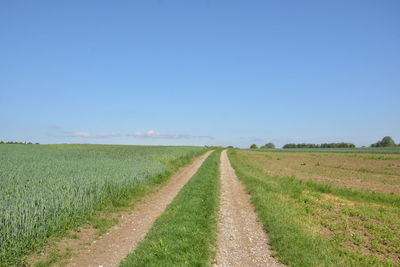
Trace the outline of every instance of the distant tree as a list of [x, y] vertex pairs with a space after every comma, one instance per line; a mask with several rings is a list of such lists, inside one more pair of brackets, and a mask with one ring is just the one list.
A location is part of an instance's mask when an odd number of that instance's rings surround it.
[[0, 141], [0, 144], [4, 144], [4, 141]]
[[288, 143], [290, 144], [285, 144], [283, 147], [283, 149], [287, 149], [296, 148], [297, 147], [296, 144], [292, 143]]
[[296, 148], [316, 148], [319, 146], [315, 144], [311, 144], [301, 143], [302, 144], [298, 144], [297, 143]]
[[274, 149], [275, 147], [275, 145], [274, 144], [270, 142], [271, 143], [268, 143], [260, 147], [260, 148], [269, 149]]
[[275, 147], [276, 146], [272, 143], [270, 142], [265, 145], [267, 148], [274, 149]]
[[328, 144], [329, 146], [327, 147], [332, 148], [355, 148], [355, 145], [351, 143], [348, 143], [343, 142], [339, 143], [334, 143]]
[[371, 147], [387, 147], [396, 146], [396, 145], [393, 139], [389, 136], [385, 136], [382, 140], [377, 142], [378, 143], [371, 144]]
[[259, 147], [255, 144], [252, 144], [250, 147], [250, 149], [256, 149]]
[[381, 144], [381, 145], [385, 147], [394, 146], [396, 145], [393, 139], [390, 136], [386, 136], [382, 139]]
[[235, 147], [231, 146], [227, 146], [227, 148], [231, 148], [231, 149]]

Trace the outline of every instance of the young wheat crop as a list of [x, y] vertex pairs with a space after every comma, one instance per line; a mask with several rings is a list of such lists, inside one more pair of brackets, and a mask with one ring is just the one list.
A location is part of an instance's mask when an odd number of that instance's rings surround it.
[[113, 200], [126, 198], [134, 189], [136, 185], [150, 178], [165, 175], [175, 166], [179, 165], [179, 160], [188, 159], [201, 152], [204, 148], [196, 147], [151, 147], [129, 146], [83, 145], [52, 145], [40, 146], [2, 145], [0, 151], [0, 265], [14, 265], [19, 264], [23, 254], [36, 248], [42, 244], [46, 238], [56, 233], [62, 232], [81, 222], [92, 212]]

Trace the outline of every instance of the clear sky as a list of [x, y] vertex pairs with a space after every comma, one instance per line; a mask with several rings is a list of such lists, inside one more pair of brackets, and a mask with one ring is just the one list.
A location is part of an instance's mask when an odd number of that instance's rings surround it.
[[29, 141], [44, 143], [78, 143], [224, 145], [247, 146], [253, 143], [261, 144], [271, 141], [280, 146], [289, 142], [310, 142], [314, 143], [344, 141], [366, 146], [388, 135], [400, 143], [400, 1], [396, 0], [266, 1], [205, 0], [201, 1], [98, 1], [23, 1], [5, 0], [0, 2], [0, 140]]

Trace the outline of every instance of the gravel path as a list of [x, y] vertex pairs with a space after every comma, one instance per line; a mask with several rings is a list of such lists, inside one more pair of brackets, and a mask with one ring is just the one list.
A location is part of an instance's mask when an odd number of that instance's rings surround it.
[[221, 199], [218, 229], [217, 252], [215, 266], [284, 266], [271, 256], [271, 250], [268, 245], [268, 238], [261, 225], [257, 220], [257, 216], [250, 202], [250, 197], [245, 191], [243, 186], [238, 180], [229, 160], [225, 149], [221, 154]]
[[111, 228], [109, 232], [98, 240], [93, 242], [90, 246], [81, 252], [80, 255], [70, 260], [66, 266], [89, 266], [96, 267], [103, 266], [105, 267], [118, 266], [121, 260], [130, 252], [135, 249], [137, 243], [143, 239], [151, 227], [156, 218], [162, 214], [168, 204], [174, 199], [177, 194], [196, 172], [211, 152], [210, 151], [195, 159], [191, 165], [181, 168], [177, 173], [173, 175], [165, 186], [156, 193], [148, 197], [136, 206], [133, 212], [123, 217], [117, 225]]

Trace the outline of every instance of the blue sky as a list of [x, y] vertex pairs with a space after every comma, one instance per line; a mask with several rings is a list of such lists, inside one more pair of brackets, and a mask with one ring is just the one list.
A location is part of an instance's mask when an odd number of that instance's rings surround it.
[[0, 140], [31, 141], [43, 143], [97, 143], [130, 144], [234, 145], [246, 147], [252, 143], [262, 144], [271, 141], [279, 146], [289, 142], [310, 142], [314, 143], [344, 141], [366, 146], [389, 134], [400, 143], [400, 10], [400, 1], [353, 0], [317, 1], [104, 1], [7, 1], [0, 1]]

